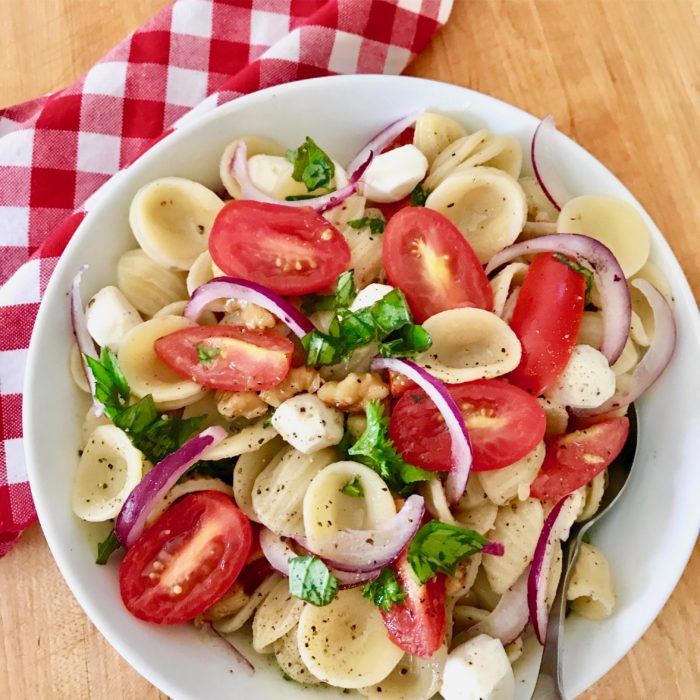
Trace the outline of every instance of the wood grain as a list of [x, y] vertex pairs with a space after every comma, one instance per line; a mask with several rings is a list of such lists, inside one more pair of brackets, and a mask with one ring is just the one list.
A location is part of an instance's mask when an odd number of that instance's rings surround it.
[[[467, 86], [490, 94], [541, 116], [552, 111], [562, 129], [605, 163], [628, 185], [663, 231], [683, 265], [697, 298], [700, 291], [700, 247], [695, 242], [700, 213], [700, 170], [696, 165], [699, 144], [695, 122], [700, 109], [700, 2], [684, 0], [455, 0], [451, 21], [427, 51], [416, 60], [408, 73]], [[92, 626], [67, 589], [49, 553], [38, 525], [26, 531], [16, 549], [0, 562], [0, 698], [68, 700], [153, 700], [166, 698], [128, 667]], [[161, 0], [6, 0], [0, 4], [0, 55], [4, 69], [0, 100], [4, 105], [30, 98], [70, 82], [134, 28], [166, 3]], [[695, 552], [679, 585], [656, 622], [625, 659], [581, 697], [585, 700], [696, 697], [700, 683], [700, 587], [700, 547]]]

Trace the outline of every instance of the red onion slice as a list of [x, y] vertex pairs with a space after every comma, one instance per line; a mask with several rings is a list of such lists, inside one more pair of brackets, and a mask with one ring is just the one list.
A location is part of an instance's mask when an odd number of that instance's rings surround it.
[[347, 168], [348, 172], [354, 172], [364, 163], [369, 164], [368, 159], [371, 160], [373, 154], [379, 154], [398, 136], [407, 128], [414, 124], [420, 112], [415, 112], [390, 124], [374, 136], [357, 154], [349, 163]]
[[[289, 576], [289, 559], [299, 556], [285, 540], [267, 528], [263, 528], [260, 532], [259, 538], [262, 551], [271, 566], [281, 574], [285, 576]], [[361, 572], [350, 572], [331, 568], [331, 573], [337, 578], [340, 588], [344, 589], [357, 586], [375, 578], [380, 574], [382, 568]]]
[[527, 581], [527, 600], [530, 620], [533, 625], [537, 638], [541, 644], [545, 642], [549, 612], [546, 602], [546, 598], [554, 543], [559, 537], [559, 516], [563, 513], [562, 520], [566, 519], [568, 524], [567, 511], [562, 510], [565, 503], [570, 496], [568, 495], [558, 501], [549, 513], [546, 518], [536, 546]]
[[242, 140], [235, 149], [232, 164], [232, 173], [240, 185], [242, 197], [244, 199], [294, 207], [310, 207], [321, 213], [340, 204], [357, 190], [358, 181], [373, 158], [372, 153], [352, 171], [347, 185], [331, 193], [307, 199], [290, 201], [281, 200], [271, 197], [256, 187], [249, 175], [247, 160], [247, 146]]
[[424, 498], [414, 494], [408, 498], [398, 513], [371, 530], [342, 530], [320, 541], [318, 547], [314, 549], [310, 547], [307, 539], [301, 535], [294, 538], [306, 550], [322, 559], [330, 566], [341, 571], [360, 573], [374, 572], [392, 563], [400, 554], [419, 528], [424, 514]]
[[255, 304], [267, 310], [288, 326], [295, 335], [301, 338], [314, 328], [313, 324], [299, 311], [282, 297], [264, 286], [251, 281], [225, 276], [213, 279], [197, 288], [193, 293], [184, 310], [184, 316], [191, 320], [196, 321], [202, 313], [207, 305], [216, 300], [223, 298], [237, 298]]
[[93, 412], [98, 418], [105, 412], [102, 405], [95, 397], [96, 383], [93, 375], [85, 359], [85, 355], [97, 359], [98, 355], [95, 344], [88, 331], [85, 313], [80, 293], [80, 288], [83, 275], [88, 266], [84, 265], [75, 276], [72, 283], [70, 298], [71, 325], [80, 355], [81, 363], [90, 388], [90, 392], [93, 398]]
[[199, 460], [206, 449], [221, 442], [229, 434], [220, 425], [208, 428], [189, 440], [177, 450], [166, 457], [153, 468], [134, 489], [125, 501], [117, 518], [115, 526], [115, 532], [119, 540], [126, 548], [130, 548], [142, 534], [152, 506], [173, 486], [186, 470]]
[[560, 233], [543, 236], [514, 244], [502, 250], [491, 259], [486, 268], [487, 275], [518, 256], [544, 252], [557, 252], [575, 257], [581, 262], [587, 262], [593, 273], [596, 284], [600, 292], [603, 306], [604, 336], [600, 350], [606, 357], [611, 365], [616, 361], [624, 349], [629, 333], [631, 318], [631, 305], [630, 296], [623, 271], [612, 252], [600, 242], [588, 236], [570, 233]]
[[529, 617], [528, 596], [528, 570], [501, 596], [497, 605], [491, 613], [483, 620], [470, 628], [467, 637], [472, 638], [481, 634], [486, 634], [494, 638], [498, 638], [505, 645], [516, 639], [527, 625]]
[[531, 143], [531, 158], [534, 174], [545, 195], [557, 210], [561, 210], [561, 205], [573, 197], [560, 180], [556, 169], [553, 143], [557, 133], [554, 117], [550, 114], [543, 119], [535, 130]]
[[215, 629], [212, 624], [208, 624], [202, 629], [213, 635], [227, 644], [234, 656], [241, 665], [246, 675], [253, 676], [255, 672], [255, 667], [237, 647], [229, 637], [222, 634]]
[[456, 504], [464, 494], [473, 459], [469, 436], [461, 412], [442, 382], [438, 380], [417, 364], [409, 360], [376, 357], [370, 365], [373, 370], [387, 369], [401, 374], [414, 381], [428, 396], [433, 402], [445, 421], [451, 441], [452, 466], [445, 483], [445, 493], [449, 504]]
[[645, 280], [637, 279], [630, 284], [642, 292], [651, 306], [654, 317], [655, 330], [651, 344], [642, 358], [633, 370], [629, 383], [601, 406], [594, 409], [573, 411], [578, 415], [600, 415], [629, 405], [645, 392], [661, 375], [670, 361], [675, 348], [677, 332], [672, 310], [667, 300], [655, 287]]

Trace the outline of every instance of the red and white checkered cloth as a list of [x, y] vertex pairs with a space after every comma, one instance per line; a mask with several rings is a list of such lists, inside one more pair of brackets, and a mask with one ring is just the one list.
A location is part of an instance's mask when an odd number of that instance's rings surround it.
[[23, 530], [36, 519], [25, 467], [22, 434], [21, 405], [26, 354], [38, 307], [56, 262], [89, 207], [88, 196], [185, 119], [246, 93], [293, 80], [343, 73], [400, 73], [415, 54], [422, 50], [449, 15], [453, 0], [179, 0], [164, 9], [116, 47], [72, 86], [29, 102], [0, 110], [0, 429], [0, 557], [12, 548]]

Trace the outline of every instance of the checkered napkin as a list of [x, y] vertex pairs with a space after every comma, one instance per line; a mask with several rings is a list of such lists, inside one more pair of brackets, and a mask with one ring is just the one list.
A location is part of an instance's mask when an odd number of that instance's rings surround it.
[[449, 15], [453, 0], [179, 0], [163, 10], [115, 48], [73, 85], [54, 93], [0, 111], [0, 369], [0, 556], [5, 555], [36, 516], [26, 475], [22, 435], [21, 406], [26, 353], [39, 304], [61, 252], [89, 208], [89, 195], [156, 142], [193, 116], [246, 93], [293, 80], [343, 73], [400, 73], [415, 54], [422, 50]]

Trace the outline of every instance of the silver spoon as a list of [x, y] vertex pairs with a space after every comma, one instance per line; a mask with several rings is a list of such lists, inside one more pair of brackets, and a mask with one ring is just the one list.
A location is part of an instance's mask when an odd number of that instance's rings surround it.
[[627, 415], [630, 421], [630, 431], [628, 439], [621, 453], [608, 468], [608, 485], [604, 492], [599, 509], [593, 517], [585, 522], [577, 523], [572, 527], [569, 538], [562, 546], [562, 559], [566, 564], [561, 576], [547, 626], [546, 637], [538, 680], [532, 695], [532, 700], [566, 700], [563, 688], [563, 681], [561, 632], [565, 616], [566, 604], [566, 595], [572, 570], [580, 549], [581, 542], [590, 528], [604, 516], [620, 497], [633, 471], [637, 442], [637, 417], [635, 409], [631, 404]]

